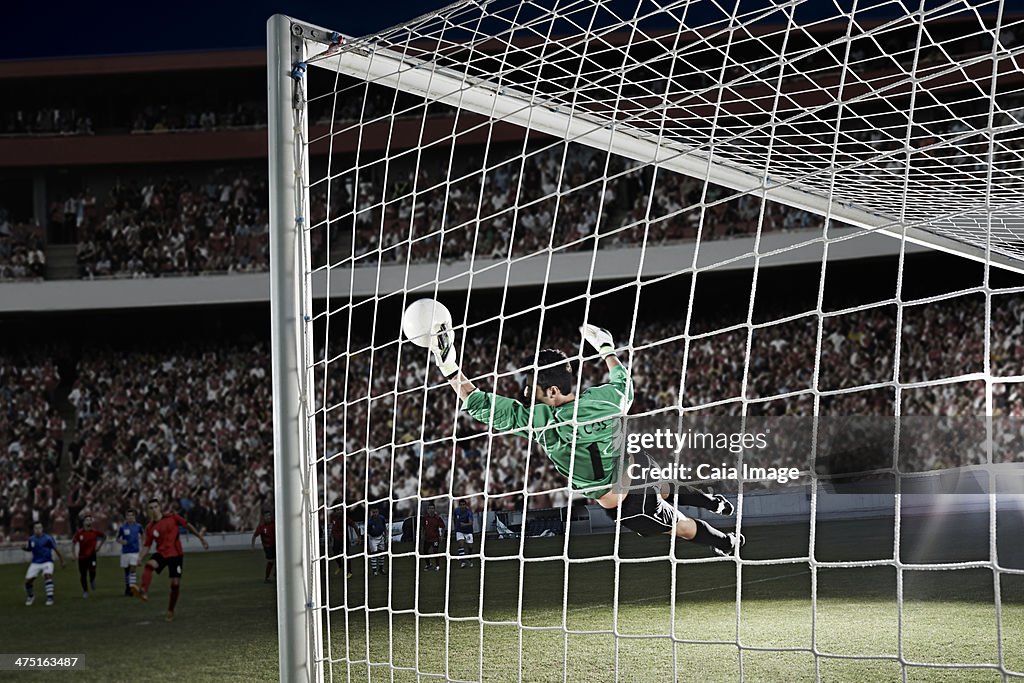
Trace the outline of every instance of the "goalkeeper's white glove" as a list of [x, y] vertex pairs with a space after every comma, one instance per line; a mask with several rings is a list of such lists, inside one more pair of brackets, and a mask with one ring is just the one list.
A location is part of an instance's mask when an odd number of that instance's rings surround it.
[[585, 324], [579, 328], [585, 340], [598, 351], [602, 358], [606, 358], [607, 356], [614, 355], [615, 347], [611, 333], [603, 328], [589, 324]]
[[445, 378], [450, 379], [460, 370], [457, 360], [457, 356], [455, 348], [455, 333], [445, 324], [441, 324], [431, 336], [429, 347], [435, 361]]

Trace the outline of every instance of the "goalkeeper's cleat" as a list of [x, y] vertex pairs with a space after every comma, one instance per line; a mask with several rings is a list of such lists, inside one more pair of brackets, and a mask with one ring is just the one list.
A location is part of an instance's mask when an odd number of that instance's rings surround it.
[[87, 599], [89, 596], [88, 592], [83, 592], [82, 597], [84, 598], [82, 599]]
[[27, 606], [31, 606], [34, 602], [34, 596], [32, 597], [27, 597], [25, 601], [25, 605]]
[[712, 494], [712, 498], [716, 501], [717, 505], [711, 510], [719, 515], [728, 516], [733, 516], [735, 513], [735, 507], [733, 503], [724, 496], [720, 494]]
[[459, 563], [460, 568], [465, 568], [466, 566], [466, 562], [464, 561], [460, 561], [460, 565]]
[[717, 555], [725, 557], [732, 557], [738, 555], [738, 551], [745, 543], [745, 537], [741, 534], [736, 534], [735, 532], [731, 532], [726, 534], [730, 541], [731, 547], [728, 552], [722, 550], [718, 548], [712, 548]]
[[435, 564], [433, 567], [433, 571], [438, 572], [440, 571], [440, 567], [439, 564]]
[[148, 594], [140, 589], [137, 585], [133, 584], [130, 588], [133, 595], [138, 598], [144, 602], [148, 601]]
[[346, 579], [350, 579], [353, 577], [353, 573], [351, 572], [347, 572], [346, 575]]
[[165, 617], [165, 621], [168, 622], [172, 622], [174, 619], [174, 613], [172, 610], [168, 610], [166, 613]]

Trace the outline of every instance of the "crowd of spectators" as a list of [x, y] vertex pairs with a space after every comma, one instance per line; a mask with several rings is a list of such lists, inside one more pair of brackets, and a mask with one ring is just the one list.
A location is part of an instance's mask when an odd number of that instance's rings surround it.
[[265, 127], [267, 123], [267, 111], [265, 102], [241, 102], [226, 108], [204, 108], [198, 105], [193, 106], [178, 104], [149, 104], [137, 110], [131, 127], [132, 133], [149, 133], [195, 131], [207, 131], [244, 128]]
[[[631, 367], [637, 394], [632, 413], [643, 414], [677, 405], [681, 382], [683, 407], [736, 416], [745, 407], [749, 416], [811, 416], [815, 408], [812, 387], [821, 395], [818, 411], [824, 415], [894, 415], [895, 310], [881, 305], [822, 319], [821, 353], [817, 354], [817, 315], [755, 329], [746, 363], [747, 328], [692, 339], [684, 354], [681, 321], [655, 321], [637, 327]], [[473, 493], [485, 490], [492, 496], [491, 510], [523, 505], [522, 491], [531, 491], [530, 506], [540, 507], [565, 502], [566, 494], [541, 453], [512, 438], [487, 439], [464, 414], [453, 423], [456, 406], [452, 392], [446, 386], [431, 388], [424, 397], [421, 381], [425, 368], [423, 355], [387, 347], [373, 351], [374, 374], [369, 370], [370, 352], [354, 354], [346, 360], [347, 386], [332, 385], [326, 405], [337, 405], [322, 436], [327, 453], [348, 455], [335, 460], [330, 470], [336, 491], [344, 484], [349, 500]], [[983, 312], [972, 298], [905, 310], [899, 381], [905, 383], [949, 378], [982, 371]], [[497, 370], [496, 391], [515, 396], [525, 375], [517, 351], [529, 352], [535, 343], [535, 331], [510, 325], [502, 337], [500, 351], [495, 335], [473, 335], [464, 346], [470, 357], [461, 364], [473, 374]], [[902, 389], [900, 398], [903, 415], [972, 416], [986, 412], [982, 383], [965, 381]], [[992, 317], [992, 373], [1000, 375], [1016, 375], [1024, 349], [1018, 339], [1024, 320], [1024, 299], [1010, 297]], [[994, 415], [1024, 416], [1024, 394], [1017, 384], [999, 384], [994, 391]], [[933, 469], [974, 463], [962, 453], [947, 452], [947, 458], [905, 464], [908, 469]], [[573, 349], [579, 343], [574, 331], [564, 329], [545, 336], [542, 345]], [[584, 366], [585, 384], [601, 381], [604, 373], [599, 363]], [[695, 333], [723, 329], [725, 321], [701, 320]], [[757, 463], [766, 466], [809, 466], [805, 457], [802, 462], [784, 461]], [[816, 355], [819, 381], [813, 385]]]
[[820, 226], [822, 221], [805, 211], [769, 202], [763, 217], [759, 198], [735, 194], [713, 184], [703, 193], [701, 181], [664, 170], [654, 171], [622, 157], [606, 155], [589, 147], [574, 144], [549, 146], [520, 157], [515, 149], [492, 150], [493, 156], [508, 155], [503, 162], [490, 158], [488, 172], [480, 172], [481, 162], [469, 155], [449, 168], [447, 160], [421, 164], [416, 173], [389, 168], [386, 183], [377, 166], [361, 170], [358, 179], [346, 174], [335, 179], [329, 204], [325, 189], [315, 189], [312, 199], [312, 252], [321, 253], [329, 240], [333, 264], [354, 257], [356, 265], [457, 261], [526, 256], [549, 248], [558, 252], [589, 251], [599, 248], [654, 246], [695, 239], [710, 240], [753, 234], [761, 220], [762, 231], [800, 230]]
[[[838, 76], [843, 63], [869, 82], [872, 74], [889, 76], [895, 68], [909, 69], [915, 63], [919, 69], [948, 63], [952, 57], [990, 56], [992, 32], [978, 30], [976, 24], [969, 21], [929, 22], [929, 41], [920, 41], [916, 24], [893, 25], [886, 31], [863, 38], [856, 33], [847, 53], [823, 47], [830, 44], [828, 27], [804, 36], [789, 36], [787, 60], [797, 67], [781, 75], [782, 81], [803, 84], [809, 74], [824, 81]], [[102, 122], [103, 130], [145, 132], [213, 130], [266, 125], [266, 102], [233, 101], [232, 94], [217, 93], [217, 98], [228, 103], [215, 104], [186, 90], [171, 102], [114, 110], [112, 120]], [[313, 84], [310, 122], [324, 125], [332, 121], [373, 120], [396, 113], [420, 114], [423, 101], [396, 94], [392, 90], [312, 68], [309, 78], [322, 80]], [[755, 81], [750, 72], [778, 62], [777, 45], [761, 38], [740, 41], [745, 54], [744, 65], [722, 66], [716, 50], [697, 51], [675, 66], [675, 79], [686, 83], [692, 92], [716, 86], [719, 78], [739, 90]], [[62, 105], [10, 110], [0, 114], [0, 134], [15, 135], [92, 134], [94, 121], [104, 108], [98, 101], [94, 111]], [[1003, 50], [1016, 46], [1017, 40], [1012, 26], [1002, 26], [998, 35]], [[662, 93], [662, 83], [646, 82], [637, 88], [637, 95]], [[712, 43], [734, 39], [730, 33], [710, 38]], [[621, 94], [628, 99], [632, 94], [626, 83]], [[518, 74], [513, 68], [505, 77], [515, 79]], [[614, 52], [606, 56], [614, 62]]]
[[[0, 541], [22, 538], [37, 519], [61, 536], [74, 529], [82, 513], [93, 513], [102, 529], [152, 496], [170, 497], [192, 524], [211, 531], [248, 530], [273, 500], [270, 368], [267, 343], [214, 342], [147, 351], [92, 347], [79, 362], [70, 399], [76, 418], [69, 424], [52, 404], [60, 373], [47, 351], [0, 351]], [[811, 214], [741, 195], [689, 178], [574, 144], [540, 150], [493, 147], [485, 165], [473, 155], [410, 165], [372, 163], [333, 180], [330, 204], [322, 186], [314, 187], [309, 225], [315, 259], [353, 259], [358, 265], [517, 257], [549, 248], [567, 251], [630, 246], [743, 235], [821, 226]], [[697, 320], [689, 331], [679, 319], [638, 323], [630, 363], [636, 390], [634, 415], [675, 407], [723, 416], [894, 415], [970, 416], [986, 414], [1024, 418], [1024, 391], [1020, 382], [987, 385], [976, 376], [985, 369], [985, 302], [979, 295], [905, 308], [900, 319], [893, 304], [862, 308], [840, 315], [809, 315], [770, 325], [734, 326], [725, 317]], [[391, 344], [351, 354], [317, 375], [326, 415], [316, 421], [318, 450], [326, 455], [324, 497], [343, 493], [347, 501], [396, 499], [395, 512], [411, 513], [419, 497], [488, 493], [490, 510], [548, 506], [566, 503], [570, 494], [541, 452], [518, 438], [490, 436], [463, 413], [420, 349]], [[88, 188], [53, 202], [50, 228], [75, 236], [80, 277], [140, 277], [267, 270], [268, 189], [265, 171], [230, 168], [191, 178], [170, 175], [141, 182], [116, 182], [100, 199]], [[523, 360], [536, 346], [536, 330], [510, 324], [499, 339], [494, 330], [471, 332], [461, 364], [486, 387], [513, 396], [526, 376]], [[240, 103], [223, 108], [169, 104], [128, 111], [123, 129], [139, 133], [218, 130], [266, 125], [263, 103]], [[1024, 297], [1003, 295], [992, 300], [988, 362], [994, 376], [1024, 376]], [[46, 270], [42, 227], [13, 222], [0, 210], [0, 280], [41, 278]], [[3, 135], [81, 135], [95, 132], [89, 112], [54, 107], [4, 112], [0, 128]], [[366, 97], [322, 98], [310, 116], [313, 125], [378, 117], [405, 105], [376, 89]], [[961, 443], [936, 447], [909, 469], [939, 469], [976, 463]], [[900, 149], [903, 133], [890, 136], [877, 124], [849, 135], [880, 154]], [[964, 121], [952, 116], [912, 134], [915, 144], [969, 133]], [[877, 55], [858, 44], [850, 54], [854, 69], [869, 72], [901, 49], [891, 44]], [[945, 167], [973, 171], [982, 157], [966, 153], [970, 144], [989, 145], [979, 133], [942, 160]], [[544, 331], [543, 347], [579, 348], [574, 324], [564, 321]], [[603, 366], [583, 363], [584, 385], [603, 381]], [[764, 467], [807, 464], [766, 459]], [[981, 39], [963, 50], [986, 51]]]
[[[487, 149], [486, 173], [476, 150], [452, 163], [425, 159], [414, 168], [410, 162], [368, 163], [358, 173], [338, 176], [330, 208], [322, 188], [314, 188], [310, 232], [318, 258], [337, 261], [352, 258], [359, 264], [429, 262], [526, 255], [546, 248], [582, 252], [597, 248], [646, 244], [651, 246], [700, 237], [706, 240], [765, 231], [792, 230], [821, 226], [819, 217], [769, 202], [764, 212], [756, 196], [732, 197], [722, 188], [662, 170], [654, 171], [579, 145], [557, 146], [519, 158], [516, 146]], [[223, 169], [206, 182], [190, 183], [174, 176], [160, 177], [118, 193], [116, 211], [86, 191], [59, 198], [50, 219], [56, 234], [73, 225], [81, 277], [145, 277], [210, 272], [266, 270], [265, 220], [267, 183], [261, 172], [243, 171], [248, 191], [238, 216], [224, 215], [223, 186], [236, 184], [235, 171]], [[968, 136], [973, 116], [980, 131], [988, 126], [987, 102], [969, 98], [948, 106], [925, 108], [910, 130], [910, 145], [929, 150], [910, 157], [911, 171], [931, 178], [960, 172], [981, 178], [989, 164], [1016, 161], [1013, 139], [989, 161], [987, 134]], [[225, 104], [199, 100], [148, 104], [125, 111], [121, 128], [141, 133], [259, 127], [267, 124], [264, 102], [237, 101], [227, 94]], [[332, 73], [323, 86], [338, 95], [311, 99], [311, 124], [386, 118], [389, 113], [421, 115], [423, 100], [346, 79], [337, 82]], [[907, 123], [903, 115], [880, 116], [865, 109], [871, 123], [836, 137], [838, 161], [848, 163], [871, 153], [884, 161], [857, 165], [857, 173], [883, 175], [902, 165]], [[90, 114], [64, 105], [30, 109], [11, 109], [0, 114], [0, 134], [81, 134], [94, 132]], [[910, 65], [917, 32], [903, 26], [874, 41], [855, 40], [848, 57], [854, 69], [881, 74], [896, 60]], [[989, 54], [991, 35], [958, 22], [935, 27], [933, 39], [953, 54]], [[39, 277], [41, 249], [28, 249], [15, 260], [0, 240], [0, 278]], [[823, 78], [840, 66], [834, 53], [812, 43], [795, 45], [804, 71]], [[790, 148], [817, 144], [811, 122], [778, 140], [774, 153], [784, 159]], [[1001, 95], [992, 125], [1016, 124], [1020, 94]], [[921, 65], [941, 63], [950, 55], [927, 44], [919, 56]], [[746, 69], [735, 66], [724, 71], [723, 78], [743, 80]], [[1015, 44], [1014, 32], [1004, 27], [999, 38], [1004, 47]], [[426, 113], [447, 114], [448, 108], [431, 104]], [[749, 58], [775, 59], [770, 51]], [[155, 189], [163, 203], [151, 206]], [[698, 72], [718, 73], [694, 64]], [[754, 41], [751, 50], [768, 49]]]
[[7, 111], [0, 124], [0, 135], [16, 136], [35, 135], [47, 136], [58, 135], [85, 135], [94, 133], [92, 119], [89, 114], [73, 107], [44, 107], [36, 109], [18, 109]]
[[[73, 531], [83, 514], [93, 514], [100, 529], [122, 518], [124, 509], [144, 510], [145, 502], [154, 497], [174, 502], [181, 514], [196, 526], [217, 532], [252, 528], [264, 508], [271, 504], [272, 474], [269, 364], [265, 345], [216, 345], [210, 348], [154, 352], [125, 352], [107, 348], [93, 348], [77, 367], [77, 376], [69, 398], [76, 414], [72, 431], [48, 401], [58, 378], [57, 368], [42, 355], [5, 354], [0, 365], [0, 396], [4, 398], [0, 424], [5, 449], [0, 454], [0, 537], [22, 538], [34, 521], [40, 521], [59, 535]], [[58, 486], [64, 438], [70, 436], [62, 487]]]
[[0, 364], [0, 537], [13, 532], [23, 537], [34, 521], [42, 521], [47, 524], [67, 522], [62, 512], [56, 484], [65, 426], [63, 420], [47, 401], [58, 381], [57, 367], [44, 353], [27, 350], [3, 352]]
[[[76, 412], [72, 434], [48, 401], [60, 373], [45, 352], [6, 353], [0, 364], [0, 436], [0, 535], [18, 538], [39, 518], [60, 533], [72, 529], [84, 511], [106, 524], [153, 496], [170, 496], [193, 525], [215, 531], [248, 529], [272, 502], [271, 384], [267, 343], [213, 342], [142, 351], [102, 347], [83, 352], [69, 399]], [[421, 348], [378, 341], [378, 347], [350, 354], [317, 371], [317, 397], [328, 409], [316, 419], [318, 451], [326, 456], [324, 495], [332, 499], [343, 491], [348, 501], [395, 499], [395, 514], [411, 513], [420, 497], [488, 493], [490, 509], [539, 508], [567, 502], [568, 490], [540, 451], [519, 438], [490, 436], [457, 408], [454, 394], [438, 377]], [[677, 406], [711, 415], [796, 416], [814, 414], [814, 393], [820, 394], [818, 413], [825, 415], [893, 415], [895, 406], [896, 318], [893, 306], [875, 306], [821, 319], [820, 354], [816, 314], [752, 329], [747, 356], [747, 326], [722, 331], [725, 321], [710, 317], [694, 322], [687, 345], [683, 320], [653, 320], [637, 324], [630, 361], [636, 396], [631, 415], [656, 413]], [[948, 380], [984, 370], [984, 307], [977, 296], [905, 308], [899, 355], [899, 382], [916, 384], [899, 391], [902, 415], [973, 416], [986, 414], [985, 384], [969, 377], [960, 382]], [[529, 325], [506, 325], [499, 345], [496, 330], [475, 327], [466, 341], [462, 365], [482, 386], [516, 396], [537, 339]], [[1024, 356], [1024, 296], [1001, 296], [992, 305], [990, 372], [997, 376], [1018, 376]], [[993, 414], [1024, 418], [1024, 390], [1010, 382], [993, 387]], [[580, 343], [574, 325], [559, 320], [546, 328], [541, 346], [567, 349], [572, 356]], [[974, 463], [964, 451], [937, 449], [908, 469], [939, 469]], [[584, 386], [605, 380], [603, 363], [582, 363]], [[61, 486], [57, 485], [63, 439], [69, 438], [68, 470]], [[808, 466], [808, 462], [770, 461], [762, 466]]]
[[[754, 233], [760, 219], [764, 231], [797, 230], [821, 225], [810, 213], [770, 203], [762, 218], [758, 198], [728, 195], [724, 189], [712, 185], [702, 197], [701, 182], [665, 171], [656, 173], [619, 157], [609, 157], [586, 147], [572, 144], [567, 151], [558, 146], [505, 161], [484, 174], [428, 163], [417, 170], [390, 169], [386, 181], [380, 165], [334, 179], [330, 203], [322, 183], [312, 191], [310, 233], [314, 264], [352, 262], [360, 266], [443, 261], [449, 263], [476, 258], [520, 257], [550, 248], [559, 251], [593, 251], [595, 235], [600, 248], [651, 246], [696, 239], [705, 203], [701, 239], [710, 240]], [[266, 271], [268, 264], [268, 188], [264, 171], [220, 167], [195, 180], [176, 175], [114, 184], [102, 200], [89, 187], [50, 204], [51, 232], [76, 237], [80, 278], [148, 277], [202, 273]], [[462, 167], [475, 167], [471, 159]]]
[[264, 174], [238, 169], [216, 169], [198, 181], [182, 177], [168, 177], [158, 180], [116, 182], [102, 202], [88, 189], [51, 206], [51, 222], [63, 230], [71, 229], [78, 235], [77, 258], [81, 278], [110, 277], [149, 277], [174, 274], [265, 271], [268, 266], [268, 227], [266, 179]]
[[0, 208], [0, 281], [41, 279], [45, 276], [46, 262], [43, 227], [33, 223], [12, 221], [7, 210]]
[[[684, 348], [684, 323], [679, 320], [653, 321], [636, 327], [631, 371], [636, 392], [632, 415], [658, 413], [678, 404], [698, 414], [764, 417], [813, 415], [815, 393], [820, 395], [818, 415], [895, 415], [895, 307], [879, 306], [822, 318], [821, 351], [817, 353], [818, 317], [814, 315], [753, 329], [747, 357], [747, 327], [696, 337]], [[373, 364], [385, 372], [370, 373], [368, 351], [347, 358], [348, 387], [333, 386], [326, 404], [339, 406], [324, 435], [326, 452], [349, 454], [330, 470], [339, 488], [344, 480], [349, 499], [468, 494], [485, 490], [494, 497], [490, 509], [523, 506], [522, 491], [529, 490], [531, 508], [564, 503], [568, 498], [542, 453], [513, 438], [488, 439], [464, 413], [453, 423], [457, 409], [453, 392], [444, 385], [422, 393], [423, 357], [404, 348], [400, 360], [393, 346], [373, 351]], [[914, 383], [982, 372], [984, 312], [980, 303], [970, 297], [946, 303], [906, 308], [901, 341], [899, 383]], [[515, 396], [525, 375], [519, 353], [533, 353], [535, 330], [508, 325], [498, 346], [496, 335], [472, 335], [465, 345], [469, 358], [460, 364], [471, 374], [498, 372], [498, 379], [483, 379], [501, 393]], [[900, 389], [901, 415], [954, 417], [984, 415], [986, 408], [983, 382], [968, 380]], [[991, 343], [993, 375], [1017, 375], [1024, 350], [1019, 334], [1024, 324], [1024, 299], [1011, 296], [993, 316]], [[938, 469], [976, 463], [985, 452], [935, 448], [925, 461], [903, 463], [907, 470]], [[1017, 417], [1024, 415], [1024, 389], [1013, 383], [996, 385], [993, 406], [994, 415]], [[574, 350], [580, 341], [570, 325], [546, 335], [541, 346]], [[753, 463], [763, 466], [808, 468], [807, 452], [784, 452], [785, 459]], [[584, 385], [604, 381], [603, 364], [584, 364]], [[692, 333], [727, 329], [729, 323], [713, 318], [699, 321]], [[392, 368], [403, 368], [396, 381]], [[813, 383], [816, 364], [819, 380]]]
[[[267, 107], [265, 101], [248, 101], [227, 96], [227, 102], [215, 103], [208, 99], [184, 98], [172, 101], [149, 100], [146, 105], [111, 110], [102, 103], [20, 108], [0, 111], [0, 135], [15, 136], [81, 135], [130, 133], [135, 134], [154, 134], [176, 132], [204, 132], [267, 127]], [[366, 89], [365, 84], [346, 80], [335, 97], [320, 97], [312, 101], [310, 120], [314, 125], [325, 126], [337, 123], [384, 120], [389, 117], [417, 117], [449, 114], [455, 109], [441, 105], [432, 105], [426, 112], [423, 99], [401, 94], [378, 85]], [[335, 81], [332, 74], [330, 79], [332, 89]]]
[[[699, 239], [704, 241], [771, 232], [821, 229], [822, 218], [802, 210], [736, 193], [716, 185], [612, 155], [573, 142], [528, 149], [524, 155], [519, 145], [496, 145], [487, 150], [486, 164], [477, 149], [450, 157], [433, 149], [414, 164], [411, 157], [387, 163], [369, 160], [361, 166], [312, 183], [309, 227], [314, 265], [332, 264], [366, 266], [464, 262], [472, 259], [517, 258], [551, 249], [557, 252], [662, 245]], [[87, 189], [64, 196], [50, 206], [50, 230], [77, 243], [80, 277], [148, 277], [202, 273], [267, 270], [268, 184], [264, 169], [220, 168], [190, 179], [177, 175], [152, 178], [143, 183], [115, 183], [104, 201]], [[970, 137], [966, 121], [978, 115], [967, 102], [957, 116], [915, 126], [911, 142], [936, 150], [913, 156], [913, 171], [946, 178], [957, 172], [969, 184], [984, 176], [986, 139], [980, 132]], [[870, 148], [873, 154], [889, 154], [901, 147], [906, 123], [894, 118], [895, 133], [878, 124], [849, 134], [839, 148], [855, 156]], [[5, 277], [32, 277], [43, 271], [43, 250], [26, 249], [17, 260], [24, 267]], [[858, 173], [890, 174], [901, 162], [894, 157], [889, 162], [867, 165]], [[998, 114], [996, 125], [1020, 123], [1022, 108]], [[215, 124], [219, 115], [209, 113], [186, 123], [202, 127]], [[1012, 150], [1000, 152], [999, 162], [1014, 163]], [[955, 146], [938, 143], [955, 139]], [[1007, 99], [1003, 106], [1020, 105]]]

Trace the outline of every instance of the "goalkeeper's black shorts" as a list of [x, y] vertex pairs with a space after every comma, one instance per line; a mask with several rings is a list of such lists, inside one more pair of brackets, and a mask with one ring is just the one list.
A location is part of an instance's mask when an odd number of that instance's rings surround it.
[[[621, 515], [621, 526], [644, 536], [674, 533], [676, 523], [685, 517], [669, 502], [661, 497], [661, 481], [648, 477], [641, 481], [634, 481], [627, 495], [621, 502], [619, 509], [605, 509], [606, 513], [614, 519], [617, 515]], [[635, 457], [635, 461], [642, 467], [656, 468], [657, 464], [645, 451]]]

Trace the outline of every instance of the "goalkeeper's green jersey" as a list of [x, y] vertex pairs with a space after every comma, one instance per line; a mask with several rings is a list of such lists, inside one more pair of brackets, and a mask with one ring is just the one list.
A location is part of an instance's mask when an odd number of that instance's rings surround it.
[[532, 412], [518, 400], [476, 390], [465, 399], [464, 407], [472, 417], [499, 432], [507, 432], [527, 438], [532, 434], [559, 472], [568, 478], [571, 469], [571, 486], [575, 489], [599, 488], [581, 492], [587, 498], [600, 498], [617, 480], [625, 444], [625, 416], [633, 400], [633, 388], [629, 373], [623, 364], [610, 369], [610, 382], [584, 390], [578, 398], [555, 409], [540, 403], [535, 405]]

